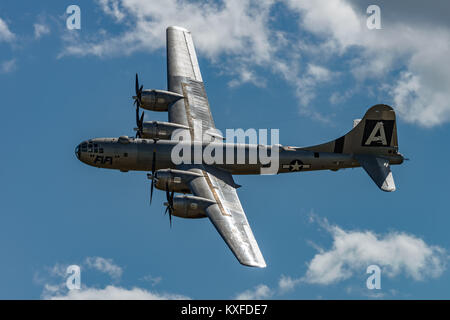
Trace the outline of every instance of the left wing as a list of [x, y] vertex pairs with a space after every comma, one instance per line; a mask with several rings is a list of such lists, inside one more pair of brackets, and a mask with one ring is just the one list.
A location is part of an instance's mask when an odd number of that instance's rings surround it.
[[195, 179], [190, 182], [190, 189], [194, 195], [209, 199], [217, 203], [207, 207], [206, 214], [229, 247], [241, 264], [248, 266], [264, 268], [266, 264], [249, 224], [237, 194], [236, 189], [237, 186], [234, 182], [231, 174], [216, 168], [207, 166], [187, 167], [182, 168], [202, 174], [202, 177]]
[[200, 70], [194, 45], [191, 33], [187, 30], [180, 27], [172, 26], [167, 28], [166, 32], [167, 48], [167, 64], [168, 90], [183, 95], [185, 98], [178, 101], [169, 107], [169, 120], [170, 122], [188, 126], [190, 131], [192, 141], [202, 141], [206, 137], [210, 136], [215, 137], [222, 137], [216, 131]]

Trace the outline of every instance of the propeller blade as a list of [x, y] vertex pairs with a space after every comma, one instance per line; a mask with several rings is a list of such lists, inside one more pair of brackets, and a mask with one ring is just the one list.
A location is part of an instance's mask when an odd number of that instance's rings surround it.
[[141, 99], [142, 95], [143, 85], [139, 86], [138, 74], [136, 73], [135, 91], [136, 93], [136, 100], [139, 105], [141, 104]]
[[172, 210], [173, 210], [170, 204], [168, 203], [164, 203], [165, 206], [166, 204], [166, 208], [164, 214], [165, 216], [168, 212], [169, 213], [169, 217], [170, 227], [172, 227]]
[[170, 227], [172, 227], [172, 213], [174, 209], [173, 206], [174, 191], [170, 192], [169, 193], [169, 189], [168, 182], [166, 182], [166, 189], [167, 207], [165, 213], [169, 212], [169, 215]]
[[136, 94], [134, 102], [134, 105], [136, 105], [136, 122], [138, 129], [136, 133], [136, 138], [141, 138], [142, 136], [142, 131], [144, 114], [143, 112], [141, 116], [139, 116], [140, 112], [141, 101], [142, 95], [143, 85], [139, 86], [139, 82], [138, 75], [136, 72], [135, 84], [135, 88]]
[[154, 181], [153, 178], [151, 184], [150, 199], [150, 204], [151, 206], [153, 193], [154, 187]]
[[139, 129], [139, 108], [137, 105], [136, 112], [136, 123]]
[[139, 120], [139, 125], [141, 129], [142, 129], [144, 117], [144, 112], [142, 112], [142, 114]]
[[136, 73], [135, 87], [136, 97], [140, 96], [138, 95], [139, 89], [139, 85], [138, 74]]
[[165, 187], [166, 191], [166, 198], [168, 202], [169, 207], [171, 205], [170, 202], [170, 194], [168, 188], [168, 182], [166, 182], [166, 189]]
[[156, 153], [154, 149], [153, 153], [152, 164], [152, 180], [151, 185], [150, 200], [150, 204], [152, 203], [152, 199], [154, 187], [154, 182], [156, 178], [155, 167], [156, 169]]

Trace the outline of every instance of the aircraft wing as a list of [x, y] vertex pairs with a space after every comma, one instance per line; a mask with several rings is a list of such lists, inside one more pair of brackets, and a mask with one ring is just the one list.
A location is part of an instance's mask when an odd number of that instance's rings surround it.
[[233, 253], [242, 265], [264, 268], [266, 264], [249, 224], [235, 189], [239, 186], [234, 183], [232, 175], [227, 172], [213, 167], [201, 165], [181, 165], [180, 169], [193, 171], [197, 173], [202, 173], [201, 177], [194, 179], [190, 182], [190, 189], [194, 195], [215, 201], [216, 203], [206, 208], [206, 214]]
[[179, 93], [185, 97], [169, 107], [168, 113], [170, 122], [184, 125], [189, 127], [192, 141], [202, 141], [206, 137], [218, 137], [222, 138], [220, 134], [216, 132], [215, 127], [201, 74], [191, 33], [186, 29], [179, 27], [172, 26], [167, 28], [166, 32], [167, 48], [167, 65], [168, 87], [168, 91]]
[[[172, 26], [167, 28], [167, 58], [168, 90], [184, 95], [184, 99], [180, 99], [169, 107], [169, 121], [189, 127], [192, 141], [209, 141], [213, 138], [222, 138], [220, 134], [216, 131], [200, 70], [191, 33], [186, 29]], [[202, 174], [202, 176], [191, 181], [189, 187], [194, 195], [211, 200], [216, 203], [206, 208], [206, 214], [241, 264], [251, 266], [264, 268], [266, 264], [250, 227], [236, 191], [237, 186], [234, 182], [231, 174], [213, 167], [202, 165], [180, 165], [178, 169], [189, 170]]]

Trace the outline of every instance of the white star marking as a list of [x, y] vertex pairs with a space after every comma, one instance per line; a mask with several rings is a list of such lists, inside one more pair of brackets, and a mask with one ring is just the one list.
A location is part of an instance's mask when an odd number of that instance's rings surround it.
[[297, 160], [293, 163], [295, 164], [291, 164], [292, 171], [299, 171], [302, 166], [302, 165], [299, 164], [298, 160]]

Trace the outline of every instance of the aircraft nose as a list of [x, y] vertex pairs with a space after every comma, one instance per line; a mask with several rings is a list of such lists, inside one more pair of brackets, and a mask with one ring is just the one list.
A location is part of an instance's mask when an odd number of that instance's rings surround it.
[[75, 154], [78, 160], [79, 158], [80, 160], [80, 154], [81, 144], [79, 144], [75, 149]]

